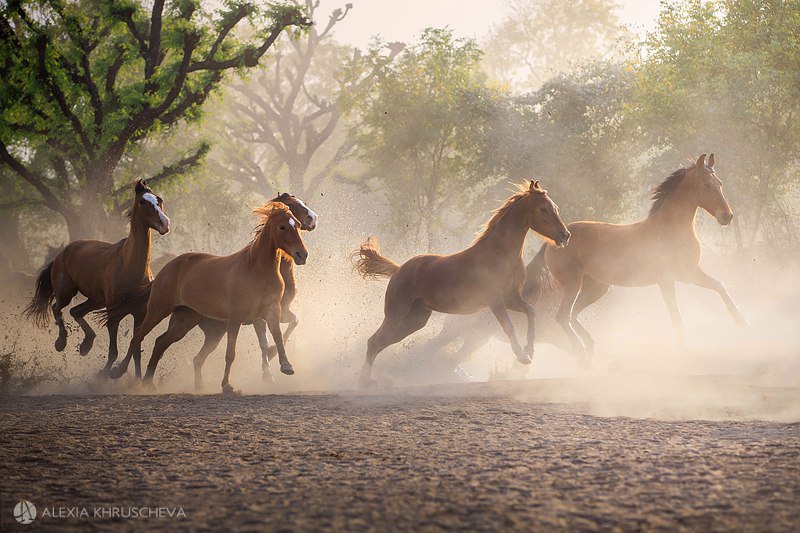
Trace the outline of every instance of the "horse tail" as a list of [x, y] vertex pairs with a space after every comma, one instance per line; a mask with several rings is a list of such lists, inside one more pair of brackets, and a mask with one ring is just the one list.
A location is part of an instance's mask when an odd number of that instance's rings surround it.
[[555, 281], [546, 263], [545, 255], [547, 244], [543, 244], [538, 252], [526, 267], [526, 280], [522, 290], [522, 294], [525, 299], [530, 302], [536, 302], [544, 291], [548, 290], [555, 286]]
[[400, 267], [398, 264], [382, 255], [380, 249], [377, 238], [370, 236], [360, 247], [359, 249], [353, 252], [352, 257], [356, 271], [366, 279], [376, 279], [382, 276], [390, 279]]
[[133, 314], [137, 311], [146, 307], [151, 293], [152, 281], [146, 285], [139, 288], [137, 291], [126, 296], [102, 310], [97, 311], [102, 326], [106, 326], [110, 322], [118, 322], [128, 315]]
[[49, 321], [49, 316], [50, 306], [54, 299], [54, 290], [51, 277], [52, 273], [53, 261], [49, 261], [41, 270], [36, 280], [36, 286], [34, 296], [24, 310], [23, 315], [27, 318], [33, 320], [38, 327], [46, 327]]

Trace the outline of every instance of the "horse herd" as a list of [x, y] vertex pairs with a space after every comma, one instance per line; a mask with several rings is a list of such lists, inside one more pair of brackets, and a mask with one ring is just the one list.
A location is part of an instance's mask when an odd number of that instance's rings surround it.
[[[370, 387], [373, 362], [380, 352], [425, 326], [433, 311], [454, 315], [473, 315], [488, 308], [502, 328], [519, 363], [530, 364], [535, 341], [535, 305], [542, 292], [542, 281], [549, 273], [562, 289], [556, 318], [570, 342], [572, 354], [586, 362], [592, 355], [594, 339], [578, 320], [580, 312], [603, 296], [612, 285], [631, 286], [658, 285], [682, 343], [682, 321], [675, 297], [675, 281], [716, 290], [738, 323], [746, 322], [722, 283], [706, 274], [699, 265], [701, 247], [693, 226], [698, 208], [708, 211], [722, 226], [731, 223], [733, 213], [723, 193], [712, 156], [701, 155], [692, 165], [677, 170], [656, 187], [649, 216], [637, 223], [625, 225], [583, 221], [565, 225], [554, 202], [536, 180], [524, 184], [495, 211], [471, 246], [451, 255], [420, 254], [400, 265], [382, 255], [376, 239], [371, 236], [354, 254], [356, 270], [366, 278], [388, 277], [383, 322], [369, 340], [359, 383]], [[289, 308], [296, 294], [294, 264], [304, 265], [308, 256], [300, 231], [314, 231], [319, 217], [302, 201], [286, 192], [254, 210], [260, 222], [250, 243], [228, 257], [192, 252], [173, 257], [153, 278], [150, 267], [151, 229], [165, 235], [171, 227], [162, 200], [142, 180], [135, 182], [128, 237], [114, 244], [91, 240], [72, 241], [37, 276], [35, 294], [24, 313], [42, 327], [52, 315], [58, 328], [55, 350], [64, 351], [68, 335], [61, 312], [79, 292], [88, 299], [69, 311], [85, 333], [78, 351], [86, 356], [96, 336], [84, 315], [100, 310], [110, 340], [107, 362], [98, 377], [120, 378], [133, 359], [136, 377], [141, 378], [141, 343], [148, 333], [169, 315], [168, 329], [157, 338], [142, 382], [151, 389], [157, 365], [167, 349], [197, 326], [203, 331], [206, 340], [194, 360], [195, 386], [202, 388], [202, 364], [227, 333], [223, 393], [235, 391], [229, 381], [240, 326], [252, 323], [261, 348], [263, 378], [271, 380], [270, 361], [277, 354], [282, 374], [294, 374], [284, 346], [299, 320]], [[132, 314], [135, 329], [125, 356], [117, 366], [117, 332], [121, 319]], [[541, 236], [546, 243], [528, 266], [523, 263], [523, 245], [529, 229]], [[527, 321], [525, 347], [519, 342], [508, 310], [522, 313]], [[267, 328], [276, 344], [267, 343]]]

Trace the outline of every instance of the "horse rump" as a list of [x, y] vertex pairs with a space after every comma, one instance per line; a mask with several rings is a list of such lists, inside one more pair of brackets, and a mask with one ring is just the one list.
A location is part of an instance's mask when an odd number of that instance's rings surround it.
[[370, 236], [359, 248], [351, 254], [355, 269], [364, 279], [377, 279], [381, 277], [391, 278], [399, 268], [398, 264], [382, 255], [380, 249], [376, 236]]

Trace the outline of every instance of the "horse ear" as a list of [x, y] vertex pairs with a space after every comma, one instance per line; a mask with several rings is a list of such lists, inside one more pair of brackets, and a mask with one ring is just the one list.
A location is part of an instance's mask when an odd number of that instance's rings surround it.
[[715, 160], [713, 152], [709, 157], [708, 160], [708, 166], [713, 169], [715, 164]]
[[141, 179], [138, 179], [135, 183], [135, 193], [138, 194], [142, 194], [148, 191], [148, 189], [147, 185], [145, 181]]
[[702, 154], [698, 159], [696, 163], [696, 166], [700, 168], [702, 168], [705, 164], [705, 162], [706, 154]]
[[530, 187], [529, 187], [531, 191], [534, 190], [535, 186], [535, 184], [534, 180], [531, 180], [530, 183]]

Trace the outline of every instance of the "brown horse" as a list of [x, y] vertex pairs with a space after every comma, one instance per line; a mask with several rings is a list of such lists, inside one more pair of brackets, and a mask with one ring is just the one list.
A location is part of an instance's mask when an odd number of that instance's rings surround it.
[[147, 305], [147, 313], [141, 325], [135, 329], [123, 366], [140, 350], [142, 340], [163, 319], [172, 314], [167, 331], [157, 338], [144, 380], [145, 384], [152, 387], [152, 381], [158, 362], [167, 348], [182, 338], [205, 317], [225, 322], [227, 335], [226, 367], [222, 384], [223, 392], [229, 393], [234, 390], [229, 381], [230, 368], [235, 358], [235, 346], [240, 327], [243, 323], [265, 321], [276, 344], [282, 372], [291, 376], [294, 372], [285, 352], [283, 335], [280, 328], [281, 302], [284, 292], [284, 282], [280, 273], [281, 255], [286, 254], [298, 264], [305, 264], [308, 254], [299, 232], [300, 224], [285, 204], [270, 202], [254, 210], [262, 221], [254, 238], [245, 248], [229, 256], [217, 256], [201, 253], [188, 253], [180, 255], [165, 265], [153, 281]]
[[[558, 246], [566, 246], [571, 235], [559, 216], [558, 208], [535, 180], [520, 187], [520, 192], [511, 196], [496, 210], [483, 231], [469, 248], [451, 255], [421, 255], [413, 257], [401, 266], [381, 255], [376, 240], [370, 238], [356, 253], [360, 258], [355, 265], [364, 278], [382, 276], [391, 278], [386, 291], [383, 323], [370, 338], [361, 377], [361, 387], [370, 385], [372, 366], [378, 353], [425, 326], [433, 311], [451, 314], [472, 314], [488, 307], [502, 327], [518, 360], [530, 365], [534, 339], [534, 308], [519, 294], [527, 276], [522, 258], [522, 248], [528, 230], [533, 230]], [[527, 345], [523, 351], [518, 341], [507, 309], [525, 313], [528, 322]]]
[[[48, 306], [52, 303], [51, 309], [60, 333], [55, 342], [55, 349], [60, 352], [66, 347], [67, 333], [62, 316], [62, 310], [79, 292], [87, 297], [86, 301], [72, 308], [70, 313], [84, 331], [84, 338], [79, 347], [80, 355], [87, 355], [97, 335], [84, 318], [87, 313], [106, 307], [112, 307], [125, 300], [151, 279], [150, 263], [151, 243], [150, 230], [154, 229], [162, 235], [168, 233], [170, 221], [163, 211], [163, 200], [152, 191], [141, 179], [134, 184], [134, 199], [129, 213], [130, 229], [129, 236], [114, 244], [93, 240], [81, 240], [70, 243], [49, 263], [41, 271], [37, 279], [35, 295], [26, 309], [26, 315], [42, 327], [48, 323]], [[107, 364], [100, 374], [105, 376], [117, 357], [117, 329], [123, 315], [108, 321], [106, 325], [109, 333], [109, 350]], [[141, 374], [139, 357], [135, 361], [137, 375]], [[144, 314], [134, 314], [134, 321], [137, 325]]]
[[[204, 335], [204, 343], [194, 359], [196, 390], [202, 389], [202, 367], [206, 359], [216, 348], [227, 330], [226, 322], [204, 317], [198, 324]], [[284, 336], [284, 342], [288, 342], [290, 335], [299, 323], [297, 316], [291, 311], [290, 307], [296, 295], [296, 282], [294, 274], [294, 260], [283, 254], [280, 265], [280, 272], [285, 285], [284, 295], [281, 304], [281, 323], [288, 324]], [[285, 204], [301, 224], [300, 230], [313, 231], [316, 227], [319, 217], [302, 200], [288, 193], [282, 193], [270, 201]], [[267, 327], [265, 320], [257, 320], [252, 323], [258, 339], [262, 357], [262, 378], [266, 381], [273, 381], [269, 363], [277, 353], [277, 347], [269, 345], [266, 333]], [[107, 313], [117, 315], [129, 313], [132, 306], [140, 305], [144, 315], [151, 289], [149, 285], [142, 290], [137, 299]], [[169, 262], [178, 256], [172, 254], [168, 254], [153, 262], [153, 269], [156, 275]], [[121, 377], [127, 370], [127, 362], [125, 361], [111, 370], [110, 376], [115, 379]], [[174, 313], [193, 312], [188, 309], [176, 309]]]
[[648, 218], [636, 223], [624, 225], [585, 221], [571, 223], [568, 227], [572, 235], [570, 246], [566, 250], [548, 246], [543, 249], [546, 265], [564, 291], [556, 318], [571, 341], [577, 356], [591, 356], [595, 341], [577, 319], [580, 312], [606, 294], [611, 285], [638, 287], [658, 284], [679, 337], [683, 343], [682, 321], [675, 297], [675, 282], [679, 281], [711, 289], [718, 293], [737, 322], [741, 324], [747, 323], [722, 283], [705, 273], [700, 266], [701, 247], [695, 231], [695, 219], [698, 208], [704, 209], [724, 227], [731, 223], [733, 213], [722, 191], [722, 181], [716, 176], [714, 154], [710, 156], [706, 165], [705, 153], [690, 167], [678, 169], [653, 190], [653, 202]]

